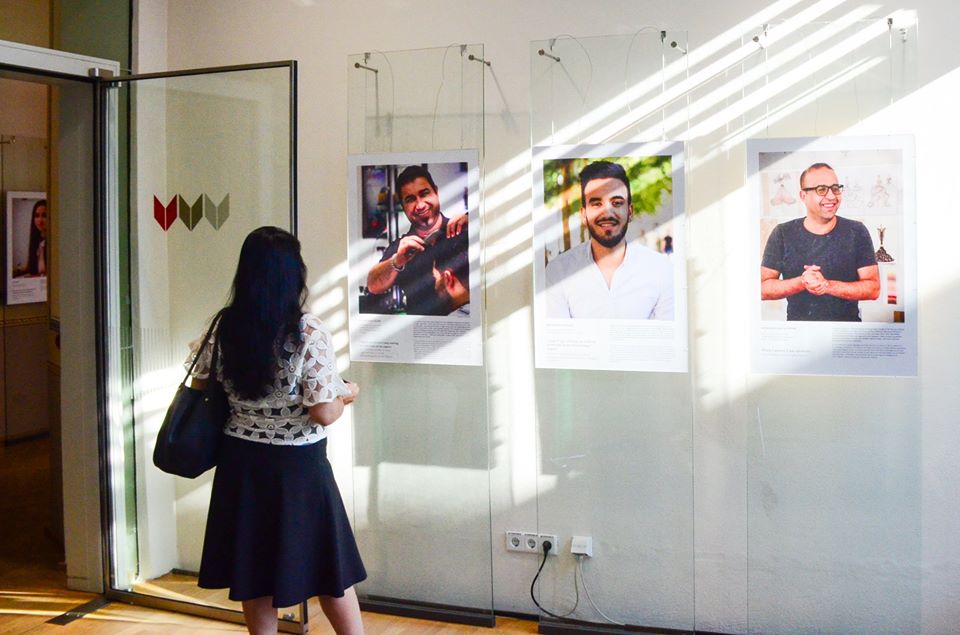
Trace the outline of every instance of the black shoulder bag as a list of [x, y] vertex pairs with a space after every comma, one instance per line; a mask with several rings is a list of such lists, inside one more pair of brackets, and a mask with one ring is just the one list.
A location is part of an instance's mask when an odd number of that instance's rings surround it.
[[228, 399], [222, 385], [215, 377], [219, 352], [218, 342], [214, 341], [209, 376], [205, 388], [200, 390], [189, 387], [187, 383], [199, 358], [210, 341], [212, 334], [222, 315], [222, 310], [213, 321], [196, 355], [167, 412], [157, 437], [153, 455], [153, 463], [164, 472], [187, 478], [195, 478], [216, 465], [223, 436], [223, 428], [230, 414]]

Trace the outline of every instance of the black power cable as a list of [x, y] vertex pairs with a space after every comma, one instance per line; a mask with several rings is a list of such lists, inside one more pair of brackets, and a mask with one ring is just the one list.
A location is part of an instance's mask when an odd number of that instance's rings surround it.
[[576, 584], [576, 576], [575, 579], [575, 589], [577, 593], [576, 601], [574, 606], [569, 612], [564, 615], [558, 615], [544, 608], [538, 601], [534, 593], [535, 585], [546, 563], [549, 552], [552, 548], [552, 544], [548, 539], [542, 543], [543, 554], [543, 558], [536, 574], [531, 584], [530, 591], [530, 595], [532, 600], [538, 609], [550, 616], [561, 620], [565, 619], [575, 611], [579, 603], [579, 590]]

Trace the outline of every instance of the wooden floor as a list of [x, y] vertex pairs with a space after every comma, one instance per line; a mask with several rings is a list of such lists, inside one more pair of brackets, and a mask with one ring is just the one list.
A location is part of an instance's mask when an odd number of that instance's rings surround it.
[[[242, 626], [118, 603], [111, 603], [66, 625], [51, 624], [47, 622], [99, 597], [95, 595], [66, 590], [65, 570], [60, 549], [50, 537], [50, 507], [49, 442], [42, 439], [5, 447], [0, 443], [0, 595], [0, 635], [56, 633], [66, 635], [89, 633], [120, 635], [168, 634], [173, 635], [246, 632]], [[363, 613], [366, 632], [371, 635], [516, 634], [537, 633], [537, 625], [535, 621], [499, 618], [494, 629], [447, 624], [368, 613]], [[326, 634], [333, 632], [324, 619], [311, 617], [310, 634]]]

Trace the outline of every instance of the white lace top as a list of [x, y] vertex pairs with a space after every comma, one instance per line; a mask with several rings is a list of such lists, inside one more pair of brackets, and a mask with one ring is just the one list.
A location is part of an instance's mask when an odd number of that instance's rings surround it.
[[[330, 402], [341, 396], [348, 396], [351, 392], [337, 372], [331, 332], [316, 316], [306, 313], [300, 319], [300, 341], [296, 342], [292, 337], [284, 344], [282, 353], [277, 362], [277, 372], [269, 394], [259, 400], [251, 401], [239, 397], [231, 389], [229, 382], [224, 383], [232, 413], [223, 432], [228, 435], [255, 442], [279, 445], [301, 445], [313, 443], [325, 438], [326, 434], [323, 427], [309, 419], [308, 408], [318, 403]], [[196, 364], [192, 375], [198, 379], [208, 379], [212, 355], [214, 334]], [[188, 370], [203, 340], [203, 336], [190, 344], [191, 352], [184, 364]], [[218, 363], [218, 377], [222, 377], [222, 368]]]

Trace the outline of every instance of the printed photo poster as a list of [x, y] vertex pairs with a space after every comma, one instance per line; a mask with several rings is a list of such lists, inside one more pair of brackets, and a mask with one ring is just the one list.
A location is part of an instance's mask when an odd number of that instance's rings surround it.
[[688, 371], [686, 279], [686, 246], [684, 228], [684, 173], [682, 143], [664, 143], [535, 147], [533, 151], [534, 301], [536, 367], [543, 368], [670, 372]]
[[40, 303], [47, 301], [47, 198], [44, 192], [27, 192], [9, 191], [6, 197], [6, 225], [7, 229], [5, 282], [6, 294], [6, 305]]
[[464, 365], [482, 365], [482, 295], [481, 290], [478, 150], [352, 155], [348, 159], [349, 259], [349, 324], [350, 356], [354, 361]]
[[752, 368], [755, 373], [785, 374], [879, 376], [915, 376], [917, 372], [917, 296], [914, 138], [907, 136], [773, 139], [748, 140], [748, 189], [751, 202], [756, 268], [750, 273], [756, 306], [753, 311]]

